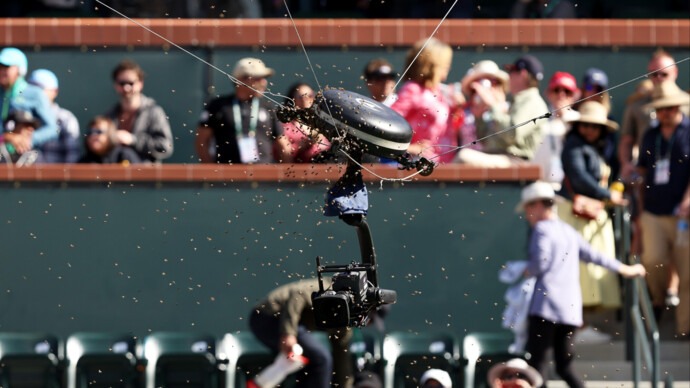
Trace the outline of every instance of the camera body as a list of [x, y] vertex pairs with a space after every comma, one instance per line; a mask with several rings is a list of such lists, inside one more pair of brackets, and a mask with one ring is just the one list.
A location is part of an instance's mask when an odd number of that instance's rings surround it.
[[359, 327], [366, 326], [369, 321], [371, 313], [375, 311], [382, 305], [395, 303], [398, 294], [392, 290], [382, 289], [373, 285], [368, 279], [365, 268], [356, 264], [351, 264], [348, 270], [335, 273], [332, 278], [332, 283], [329, 289], [323, 289], [322, 282], [322, 272], [327, 272], [337, 269], [336, 266], [319, 267], [319, 278], [320, 290], [312, 294], [313, 309], [317, 327], [321, 329], [330, 329], [348, 327]]

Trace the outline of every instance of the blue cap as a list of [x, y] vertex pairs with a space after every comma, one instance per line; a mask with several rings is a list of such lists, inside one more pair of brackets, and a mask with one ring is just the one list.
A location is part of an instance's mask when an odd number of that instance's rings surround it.
[[58, 80], [55, 74], [51, 71], [47, 69], [37, 69], [32, 72], [28, 78], [27, 81], [32, 84], [40, 87], [43, 89], [58, 89]]
[[541, 81], [544, 76], [544, 70], [541, 61], [535, 57], [531, 55], [524, 55], [516, 60], [513, 64], [506, 65], [505, 68], [510, 71], [517, 70], [525, 70], [529, 72], [536, 80]]
[[19, 72], [21, 76], [25, 76], [27, 72], [28, 64], [27, 58], [24, 53], [20, 50], [16, 48], [11, 47], [7, 47], [0, 51], [0, 64], [7, 66], [16, 66], [19, 68]]
[[597, 68], [589, 68], [585, 73], [583, 80], [583, 85], [584, 89], [591, 88], [597, 86], [603, 90], [608, 88], [608, 79], [607, 75], [604, 71]]

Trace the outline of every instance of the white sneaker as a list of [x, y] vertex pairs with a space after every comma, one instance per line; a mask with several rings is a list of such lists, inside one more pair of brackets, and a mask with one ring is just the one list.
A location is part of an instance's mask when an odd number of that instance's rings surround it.
[[612, 337], [608, 334], [602, 332], [595, 329], [590, 326], [586, 326], [576, 332], [573, 339], [576, 344], [598, 344], [610, 342]]

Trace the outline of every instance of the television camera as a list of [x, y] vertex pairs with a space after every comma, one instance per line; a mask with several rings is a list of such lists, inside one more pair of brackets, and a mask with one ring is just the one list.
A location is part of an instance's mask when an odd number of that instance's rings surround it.
[[[312, 108], [298, 109], [288, 106], [281, 106], [277, 113], [279, 120], [285, 122], [297, 120], [307, 125], [316, 133], [321, 133], [331, 142], [333, 151], [344, 150], [349, 156], [346, 172], [329, 191], [330, 197], [359, 198], [352, 200], [358, 205], [337, 214], [345, 223], [356, 228], [360, 247], [361, 261], [343, 265], [322, 265], [322, 257], [316, 257], [319, 290], [312, 295], [313, 307], [317, 326], [322, 329], [365, 326], [376, 311], [384, 305], [395, 303], [397, 299], [397, 292], [379, 287], [376, 258], [370, 229], [364, 218], [368, 207], [366, 188], [362, 182], [361, 162], [364, 154], [396, 160], [402, 169], [417, 169], [422, 176], [432, 174], [434, 163], [424, 158], [413, 160], [407, 152], [413, 133], [412, 128], [402, 116], [388, 107], [372, 99], [353, 92], [337, 89], [327, 89], [318, 94]], [[333, 273], [330, 287], [324, 287], [323, 275]]]

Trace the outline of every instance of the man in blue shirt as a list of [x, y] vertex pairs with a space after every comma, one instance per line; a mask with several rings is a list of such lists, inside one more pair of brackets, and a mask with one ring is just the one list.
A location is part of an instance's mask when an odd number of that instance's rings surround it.
[[4, 124], [11, 111], [28, 111], [41, 122], [41, 126], [37, 128], [30, 137], [8, 132], [4, 133], [3, 143], [11, 144], [18, 154], [22, 154], [49, 141], [56, 139], [58, 135], [56, 121], [47, 98], [39, 87], [29, 84], [24, 78], [27, 72], [28, 64], [27, 58], [22, 51], [16, 48], [9, 47], [0, 50], [0, 118]]
[[690, 339], [690, 231], [676, 229], [680, 220], [687, 220], [690, 215], [690, 119], [682, 113], [681, 107], [690, 105], [690, 96], [682, 92], [673, 81], [665, 81], [655, 86], [649, 107], [656, 111], [658, 125], [647, 130], [641, 142], [638, 163], [638, 172], [643, 182], [638, 184], [642, 213], [640, 217], [643, 249], [642, 262], [649, 271], [647, 281], [656, 313], [660, 314], [664, 307], [669, 276], [669, 267], [676, 269], [679, 277], [678, 304], [676, 312], [676, 333], [679, 339]]

